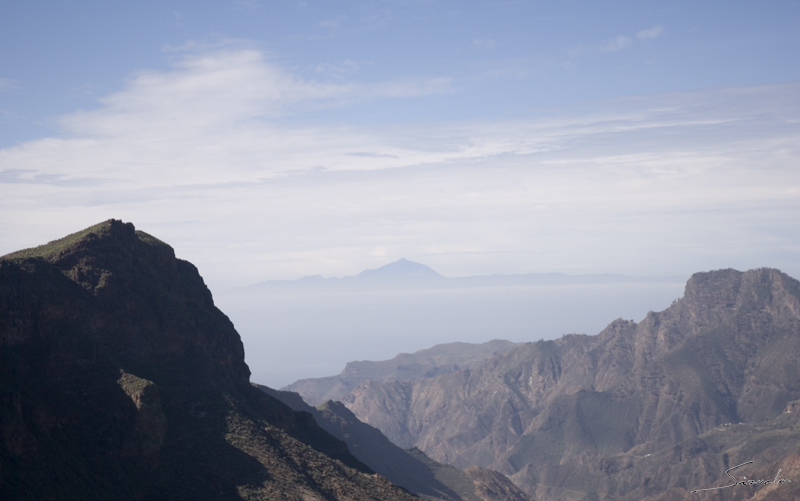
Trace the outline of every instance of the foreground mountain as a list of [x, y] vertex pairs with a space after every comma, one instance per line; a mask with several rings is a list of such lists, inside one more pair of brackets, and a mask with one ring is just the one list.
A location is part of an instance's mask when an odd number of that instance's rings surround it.
[[[462, 468], [480, 466], [503, 472], [537, 499], [596, 499], [599, 479], [611, 483], [617, 469], [630, 470], [631, 478], [608, 487], [606, 499], [641, 499], [674, 489], [678, 499], [695, 486], [725, 478], [722, 466], [763, 454], [761, 466], [786, 460], [786, 454], [799, 451], [775, 446], [768, 440], [797, 444], [788, 438], [794, 424], [778, 423], [764, 429], [770, 439], [747, 440], [729, 450], [722, 445], [705, 443], [704, 435], [727, 423], [757, 423], [781, 416], [789, 402], [800, 398], [800, 283], [777, 270], [763, 269], [743, 273], [731, 270], [695, 274], [687, 283], [684, 297], [661, 313], [649, 313], [641, 323], [617, 320], [597, 336], [569, 335], [557, 340], [527, 344], [495, 356], [479, 367], [414, 381], [364, 381], [343, 400], [359, 419], [378, 428], [401, 448], [417, 447], [433, 458]], [[682, 470], [691, 458], [702, 458], [704, 475], [692, 475]], [[648, 477], [632, 458], [644, 457], [658, 464]], [[666, 471], [683, 472], [670, 478]]]
[[228, 318], [214, 306], [211, 295], [193, 264], [175, 258], [172, 247], [122, 221], [110, 220], [46, 245], [0, 258], [0, 424], [2, 460], [0, 467], [0, 498], [48, 500], [165, 499], [411, 500], [413, 496], [383, 479], [350, 454], [345, 444], [324, 431], [306, 413], [298, 413], [251, 386], [242, 343]]
[[320, 405], [329, 400], [339, 401], [363, 381], [408, 381], [428, 378], [477, 366], [497, 354], [502, 353], [520, 345], [506, 340], [493, 340], [482, 344], [460, 343], [446, 343], [412, 353], [402, 353], [389, 360], [381, 361], [359, 361], [347, 363], [345, 369], [337, 376], [303, 379], [281, 389], [299, 393], [304, 401], [314, 406]]
[[531, 501], [529, 497], [503, 475], [495, 471], [474, 467], [463, 471], [449, 465], [439, 463], [431, 459], [418, 449], [404, 450], [391, 443], [379, 430], [362, 422], [340, 402], [329, 401], [316, 408], [309, 406], [297, 393], [272, 389], [261, 385], [254, 385], [297, 411], [304, 411], [312, 414], [321, 427], [347, 444], [352, 453], [372, 469], [392, 482], [427, 498], [446, 501]]

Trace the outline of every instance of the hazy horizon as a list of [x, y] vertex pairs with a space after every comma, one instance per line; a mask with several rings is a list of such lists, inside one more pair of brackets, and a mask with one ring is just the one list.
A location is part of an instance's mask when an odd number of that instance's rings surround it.
[[71, 5], [49, 1], [0, 6], [0, 254], [38, 245], [111, 218], [122, 219], [174, 246], [178, 256], [196, 264], [213, 292], [261, 281], [314, 275], [345, 276], [404, 257], [427, 264], [447, 276], [556, 272], [686, 276], [703, 269], [776, 267], [797, 276], [800, 245], [800, 66], [795, 65], [800, 5], [793, 3], [670, 2], [573, 3], [406, 1], [338, 4], [318, 1], [140, 2], [134, 5], [87, 2]]
[[[447, 277], [549, 273], [687, 277], [696, 271], [772, 267], [800, 277], [800, 65], [792, 64], [800, 45], [799, 2], [652, 2], [407, 1], [355, 2], [233, 0], [226, 2], [43, 2], [5, 2], [0, 8], [0, 255], [45, 243], [111, 218], [121, 219], [173, 246], [178, 257], [194, 263], [215, 296], [240, 326], [250, 358], [277, 348], [292, 331], [289, 316], [264, 305], [272, 318], [245, 313], [225, 301], [228, 290], [268, 280], [352, 275], [403, 258], [428, 265]], [[639, 302], [634, 289], [609, 294], [621, 302], [572, 327], [566, 299], [551, 308], [567, 317], [563, 329], [597, 330], [621, 314], [637, 319], [675, 296], [654, 286], [652, 303]], [[476, 305], [492, 303], [490, 297], [437, 293], [430, 297], [455, 324]], [[560, 335], [562, 327], [518, 313], [513, 336]], [[387, 342], [392, 351], [427, 348], [434, 323], [408, 335], [374, 322], [370, 329], [418, 339], [420, 343]], [[301, 337], [323, 368], [325, 332], [308, 328]], [[340, 307], [354, 315], [368, 306], [397, 318], [390, 307], [366, 297]], [[546, 295], [530, 290], [507, 300], [524, 310], [528, 301], [546, 303]], [[273, 345], [258, 341], [256, 322], [272, 322]], [[477, 307], [474, 326], [488, 326], [493, 313]], [[586, 311], [599, 300], [588, 288], [578, 294]], [[287, 299], [286, 308], [302, 318], [303, 310]], [[470, 339], [510, 336], [483, 331]], [[380, 350], [350, 357], [394, 356]], [[369, 339], [363, 325], [352, 340]]]
[[481, 343], [496, 339], [524, 342], [553, 339], [572, 333], [595, 335], [617, 318], [639, 321], [650, 311], [661, 311], [682, 295], [686, 279], [675, 277], [638, 281], [632, 277], [614, 277], [617, 282], [594, 276], [560, 277], [544, 282], [498, 283], [495, 277], [478, 277], [466, 281], [439, 276], [434, 279], [405, 281], [403, 276], [427, 268], [424, 264], [407, 262], [391, 263], [362, 280], [306, 281], [266, 283], [214, 293], [215, 303], [232, 320], [244, 343], [247, 362], [251, 369], [253, 382], [279, 388], [301, 379], [337, 375], [349, 361], [389, 359], [402, 352], [413, 352], [443, 343], [458, 342]]

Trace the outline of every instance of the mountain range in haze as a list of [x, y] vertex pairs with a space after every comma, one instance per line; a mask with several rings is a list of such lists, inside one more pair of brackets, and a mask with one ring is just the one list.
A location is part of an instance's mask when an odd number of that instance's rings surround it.
[[456, 342], [479, 344], [496, 337], [518, 342], [555, 338], [565, 333], [597, 333], [613, 318], [642, 318], [648, 311], [663, 309], [681, 294], [686, 277], [639, 278], [622, 275], [587, 275], [543, 274], [447, 278], [420, 264], [401, 260], [351, 277], [325, 279], [320, 277], [268, 282], [259, 285], [222, 291], [214, 296], [216, 301], [232, 319], [248, 348], [247, 360], [256, 381], [276, 387], [283, 387], [302, 378], [329, 376], [340, 372], [347, 362], [354, 360], [378, 360], [440, 344]]
[[[642, 322], [615, 320], [598, 335], [568, 335], [556, 340], [519, 344], [465, 369], [436, 372], [435, 366], [406, 379], [391, 373], [375, 380], [364, 379], [341, 400], [362, 421], [376, 427], [401, 448], [416, 447], [435, 460], [462, 468], [478, 466], [501, 471], [537, 500], [635, 500], [718, 499], [719, 491], [690, 494], [692, 489], [723, 485], [727, 468], [754, 460], [747, 478], [780, 476], [795, 482], [725, 491], [726, 499], [764, 499], [787, 500], [800, 498], [800, 302], [800, 282], [776, 270], [762, 269], [742, 273], [731, 269], [696, 274], [687, 282], [684, 296], [660, 313], [651, 312]], [[289, 386], [312, 399], [329, 386], [331, 378], [301, 381]], [[383, 367], [397, 365], [395, 360], [383, 362]]]

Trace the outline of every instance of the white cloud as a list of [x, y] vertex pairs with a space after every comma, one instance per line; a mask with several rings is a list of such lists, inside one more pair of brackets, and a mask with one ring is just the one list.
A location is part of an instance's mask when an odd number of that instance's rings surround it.
[[653, 39], [659, 36], [663, 31], [663, 26], [657, 25], [648, 29], [642, 30], [636, 33], [637, 38], [644, 40]]
[[795, 221], [800, 220], [800, 131], [796, 122], [800, 83], [619, 99], [593, 104], [594, 113], [562, 112], [546, 119], [463, 123], [359, 126], [303, 121], [301, 112], [368, 99], [406, 98], [449, 90], [448, 79], [362, 84], [345, 81], [331, 85], [304, 79], [283, 70], [252, 49], [214, 50], [184, 57], [171, 71], [139, 73], [122, 90], [101, 99], [99, 109], [74, 113], [61, 118], [66, 134], [0, 150], [0, 253], [38, 244], [113, 216], [127, 220], [175, 245], [180, 256], [194, 261], [213, 285], [237, 285], [269, 278], [290, 278], [310, 274], [345, 275], [404, 256], [421, 260], [448, 275], [553, 270], [583, 272], [686, 273], [709, 267], [778, 265], [764, 256], [800, 250]]

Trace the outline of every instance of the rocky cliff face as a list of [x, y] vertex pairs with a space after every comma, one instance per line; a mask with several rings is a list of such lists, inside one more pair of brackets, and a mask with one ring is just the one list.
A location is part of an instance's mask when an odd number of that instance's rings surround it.
[[377, 476], [349, 453], [345, 444], [321, 430], [307, 414], [298, 413], [250, 386], [242, 342], [227, 317], [214, 306], [212, 297], [193, 264], [175, 258], [172, 248], [129, 224], [111, 220], [46, 245], [0, 258], [0, 440], [1, 445], [0, 492], [1, 499], [326, 499], [412, 499], [411, 495]]
[[[800, 397], [800, 283], [777, 270], [763, 269], [743, 273], [732, 270], [698, 273], [687, 282], [685, 296], [663, 312], [649, 314], [640, 324], [618, 319], [597, 336], [570, 335], [555, 341], [531, 343], [496, 356], [479, 367], [423, 380], [400, 382], [364, 382], [343, 400], [360, 419], [382, 430], [392, 441], [403, 447], [417, 446], [433, 458], [459, 467], [484, 466], [506, 473], [538, 499], [558, 498], [544, 484], [564, 488], [570, 482], [543, 473], [570, 462], [599, 465], [603, 459], [635, 450], [642, 455], [690, 441], [722, 424], [759, 421], [779, 415], [789, 402]], [[584, 490], [575, 479], [570, 489]]]

